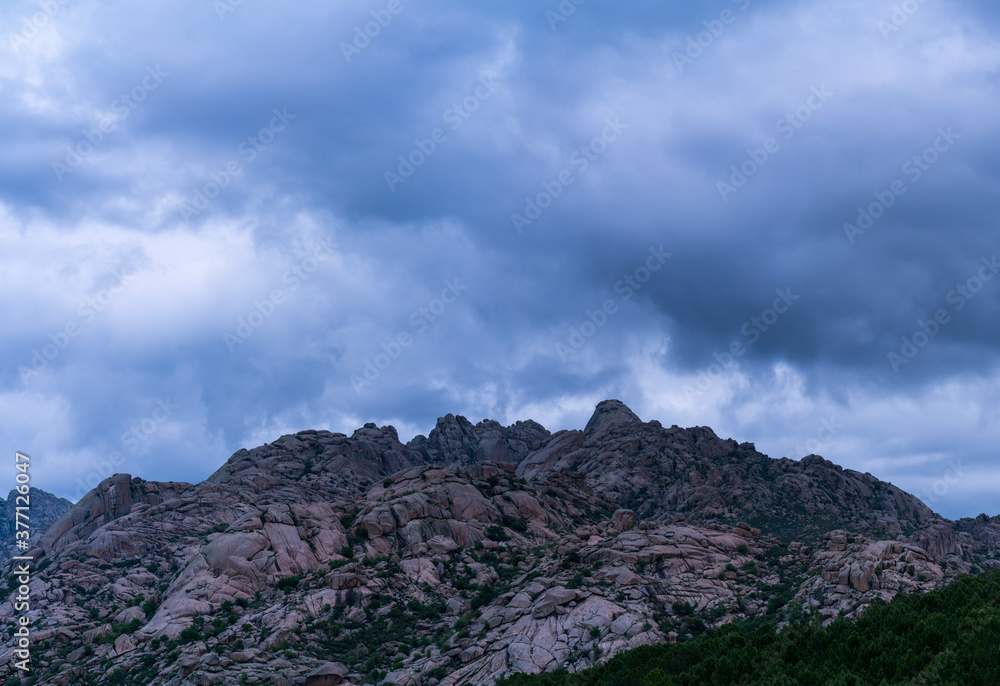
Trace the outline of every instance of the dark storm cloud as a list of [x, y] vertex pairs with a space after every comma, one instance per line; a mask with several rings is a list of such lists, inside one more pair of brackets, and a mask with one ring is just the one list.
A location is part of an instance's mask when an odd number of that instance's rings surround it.
[[[718, 1], [705, 5], [498, 2], [465, 7], [405, 0], [351, 6], [225, 4], [194, 1], [114, 8], [78, 1], [66, 4], [29, 38], [18, 40], [39, 5], [21, 2], [6, 14], [0, 124], [9, 141], [0, 154], [0, 253], [5, 264], [4, 439], [49, 455], [46, 486], [70, 497], [91, 478], [117, 470], [186, 481], [203, 478], [233, 450], [306, 427], [349, 431], [365, 421], [396, 424], [405, 440], [447, 412], [511, 421], [533, 417], [556, 428], [582, 426], [597, 399], [621, 396], [645, 419], [705, 426], [793, 458], [832, 414], [844, 427], [821, 451], [838, 462], [892, 478], [911, 491], [932, 486], [955, 456], [966, 458], [968, 476], [932, 505], [950, 515], [967, 514], [961, 503], [1000, 511], [989, 491], [1000, 479], [990, 459], [995, 427], [1000, 278], [980, 282], [998, 249], [997, 14], [987, 3], [923, 3], [901, 16], [887, 3]], [[946, 418], [963, 437], [949, 443], [927, 428], [929, 417]], [[128, 287], [101, 305], [115, 271], [136, 273]], [[646, 280], [645, 260], [660, 247], [672, 256]], [[166, 400], [176, 407], [163, 422], [149, 419]], [[90, 319], [78, 311], [87, 298], [99, 300]]]

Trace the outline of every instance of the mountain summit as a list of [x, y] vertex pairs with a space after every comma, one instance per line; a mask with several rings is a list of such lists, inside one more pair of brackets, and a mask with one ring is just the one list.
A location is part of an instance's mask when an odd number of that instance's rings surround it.
[[589, 433], [605, 427], [626, 424], [641, 423], [641, 421], [625, 404], [618, 400], [606, 400], [599, 403], [585, 428], [583, 433]]
[[[684, 639], [733, 619], [764, 619], [777, 622], [856, 616], [877, 599], [940, 587], [958, 576], [998, 564], [1000, 517], [947, 521], [897, 487], [812, 456], [799, 461], [762, 456], [751, 444], [717, 437], [708, 427], [683, 428], [642, 421], [619, 400], [600, 402], [585, 429], [550, 432], [531, 420], [508, 426], [446, 414], [429, 433], [402, 445], [394, 428], [367, 424], [350, 435], [310, 429], [235, 454], [201, 484], [150, 482], [122, 473], [105, 480], [50, 527], [33, 550], [32, 611], [35, 667], [52, 684], [272, 684], [276, 686], [378, 683], [427, 685], [490, 684], [503, 674], [585, 668], [633, 646]], [[13, 622], [15, 590], [0, 607], [0, 619]], [[0, 664], [11, 670], [14, 638], [0, 651]]]

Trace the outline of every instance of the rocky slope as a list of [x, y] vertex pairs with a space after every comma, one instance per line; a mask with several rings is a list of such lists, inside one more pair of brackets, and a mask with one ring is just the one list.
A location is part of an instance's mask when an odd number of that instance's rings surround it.
[[[367, 424], [351, 436], [308, 430], [235, 455], [202, 484], [148, 482], [124, 474], [107, 479], [50, 528], [32, 553], [41, 560], [31, 582], [35, 671], [46, 684], [340, 684], [381, 683], [435, 685], [489, 684], [502, 674], [587, 666], [643, 643], [679, 640], [737, 617], [769, 617], [782, 622], [856, 615], [876, 598], [938, 587], [957, 576], [997, 563], [1000, 517], [947, 522], [895, 487], [812, 456], [801, 461], [774, 460], [703, 428], [683, 429], [642, 422], [620, 402], [604, 401], [583, 431], [548, 432], [533, 421], [507, 427], [448, 415], [428, 434], [403, 445], [393, 428]], [[0, 652], [0, 679], [12, 674], [12, 640]], [[0, 619], [8, 624], [16, 615], [10, 598], [0, 606]]]
[[464, 417], [449, 414], [440, 419], [427, 438], [419, 434], [407, 445], [421, 454], [427, 464], [444, 464], [453, 463], [468, 464], [480, 462], [504, 462], [519, 463], [532, 451], [537, 450], [550, 435], [549, 431], [534, 421], [518, 422], [508, 427], [504, 427], [494, 420], [485, 420], [474, 426]]
[[752, 444], [720, 439], [708, 427], [664, 428], [656, 420], [644, 424], [622, 403], [613, 400], [601, 402], [584, 431], [560, 431], [518, 465], [518, 475], [532, 479], [565, 469], [582, 473], [595, 491], [650, 518], [666, 518], [681, 514], [696, 522], [722, 521], [731, 523], [745, 521], [784, 540], [803, 539], [816, 542], [824, 531], [841, 528], [874, 534], [910, 534], [938, 519], [932, 511], [915, 497], [868, 474], [846, 470], [813, 454], [797, 461], [786, 458], [775, 460], [757, 452]]
[[[68, 512], [74, 503], [40, 489], [32, 488], [29, 495], [29, 522], [31, 534], [31, 542], [36, 543], [49, 526]], [[0, 564], [18, 553], [13, 543], [15, 537], [16, 507], [24, 505], [24, 501], [17, 502], [18, 492], [11, 490], [6, 501], [0, 497], [0, 541], [6, 542], [0, 549]]]

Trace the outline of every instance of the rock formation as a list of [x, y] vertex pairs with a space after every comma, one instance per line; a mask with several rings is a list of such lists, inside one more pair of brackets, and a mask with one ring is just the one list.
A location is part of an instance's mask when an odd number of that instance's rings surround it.
[[[31, 488], [28, 497], [29, 521], [32, 543], [36, 543], [52, 523], [62, 517], [74, 504], [69, 501], [37, 488]], [[13, 542], [15, 538], [16, 507], [25, 505], [23, 501], [17, 502], [18, 492], [11, 490], [6, 501], [0, 498], [0, 538], [5, 544], [0, 547], [0, 564], [17, 554]]]
[[[549, 432], [533, 421], [507, 426], [448, 415], [426, 436], [401, 444], [394, 429], [368, 424], [350, 435], [308, 430], [235, 455], [202, 484], [157, 483], [122, 474], [108, 478], [51, 526], [31, 553], [39, 560], [31, 584], [35, 671], [45, 684], [257, 684], [318, 686], [369, 683], [439, 686], [490, 684], [502, 674], [585, 668], [626, 649], [652, 642], [677, 641], [737, 618], [770, 618], [779, 622], [856, 616], [877, 598], [939, 587], [957, 576], [997, 563], [1000, 517], [948, 521], [892, 485], [817, 458], [775, 460], [702, 427], [684, 429], [643, 422], [619, 401], [604, 401], [582, 431]], [[13, 640], [0, 651], [0, 680], [11, 676]], [[0, 619], [8, 623], [16, 615], [10, 597], [0, 607]]]

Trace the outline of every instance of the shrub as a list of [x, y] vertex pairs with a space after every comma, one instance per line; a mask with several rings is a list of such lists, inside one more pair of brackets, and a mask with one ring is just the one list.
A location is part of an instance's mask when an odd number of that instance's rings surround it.
[[510, 540], [510, 536], [506, 532], [502, 526], [498, 525], [492, 525], [486, 528], [486, 536], [491, 540], [501, 542]]
[[277, 589], [285, 591], [286, 595], [296, 588], [303, 577], [300, 575], [295, 575], [297, 576], [286, 577], [279, 580], [275, 586]]
[[201, 639], [201, 631], [196, 626], [192, 625], [181, 631], [178, 640], [182, 643], [190, 643]]

